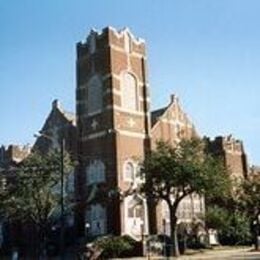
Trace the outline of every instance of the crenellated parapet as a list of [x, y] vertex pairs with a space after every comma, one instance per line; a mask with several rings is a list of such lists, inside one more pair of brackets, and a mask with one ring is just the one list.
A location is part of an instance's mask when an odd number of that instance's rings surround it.
[[244, 148], [243, 143], [241, 140], [237, 139], [231, 134], [230, 135], [224, 136], [216, 136], [214, 140], [210, 140], [211, 146], [215, 149], [220, 149], [228, 153], [231, 153], [241, 155], [244, 153]]
[[92, 28], [86, 40], [82, 41], [77, 44], [77, 52], [78, 56], [84, 56], [84, 55], [88, 56], [95, 53], [99, 49], [108, 47], [120, 49], [125, 51], [129, 53], [134, 53], [145, 56], [145, 43], [144, 39], [136, 37], [132, 33], [128, 27], [118, 30], [110, 26], [105, 28], [101, 31], [96, 31], [98, 30]]
[[19, 163], [22, 161], [29, 155], [31, 151], [31, 147], [28, 145], [16, 145], [12, 144], [8, 146], [1, 146], [0, 151], [0, 164], [5, 165], [7, 165], [13, 163]]
[[208, 147], [207, 147], [209, 152], [218, 157], [222, 159], [228, 169], [231, 176], [239, 178], [243, 178], [247, 176], [248, 174], [247, 156], [244, 150], [243, 142], [240, 140], [235, 138], [231, 135], [226, 135], [228, 136], [218, 136], [214, 139], [213, 140], [207, 139]]

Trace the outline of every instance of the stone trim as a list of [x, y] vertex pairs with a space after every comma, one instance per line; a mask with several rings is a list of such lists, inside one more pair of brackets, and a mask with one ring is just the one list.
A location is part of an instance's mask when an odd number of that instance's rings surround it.
[[[113, 105], [109, 105], [105, 108], [108, 110], [112, 110], [112, 109], [116, 111], [124, 112], [129, 113], [135, 115], [140, 115], [144, 116], [145, 114], [145, 112], [139, 111], [130, 110], [122, 108], [121, 106]], [[147, 114], [149, 114], [148, 112]]]
[[91, 134], [90, 134], [86, 136], [81, 137], [80, 139], [83, 141], [89, 140], [90, 139], [94, 139], [104, 136], [108, 134], [107, 130], [103, 130], [103, 131], [98, 132]]
[[[111, 48], [112, 49], [119, 52], [126, 54], [126, 53], [125, 49], [110, 43], [109, 45]], [[146, 56], [135, 52], [131, 52], [130, 54], [129, 52], [129, 56], [139, 58], [143, 58], [145, 60], [147, 59]]]

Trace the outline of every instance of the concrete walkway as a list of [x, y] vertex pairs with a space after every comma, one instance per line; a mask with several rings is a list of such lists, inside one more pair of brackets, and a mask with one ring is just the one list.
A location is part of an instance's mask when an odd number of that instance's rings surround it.
[[182, 256], [176, 259], [183, 260], [196, 260], [194, 259], [201, 260], [205, 259], [224, 260], [234, 260], [251, 259], [260, 260], [260, 252], [254, 252], [253, 253], [252, 248], [235, 248], [233, 249], [231, 248], [226, 249], [222, 248], [224, 249], [212, 250], [201, 253], [191, 255], [187, 256]]
[[202, 252], [195, 251], [191, 252], [187, 252], [191, 254], [189, 255], [184, 255], [177, 258], [175, 257], [166, 258], [160, 257], [145, 257], [129, 258], [129, 260], [143, 260], [147, 259], [156, 260], [166, 260], [164, 259], [173, 260], [225, 260], [260, 260], [260, 252], [255, 252], [251, 250], [253, 249], [248, 247], [240, 248], [224, 247], [222, 248], [218, 248], [211, 250], [206, 250]]

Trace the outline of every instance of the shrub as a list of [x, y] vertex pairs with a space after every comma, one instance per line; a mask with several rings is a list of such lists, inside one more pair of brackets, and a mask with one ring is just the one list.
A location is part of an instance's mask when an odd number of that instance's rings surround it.
[[131, 237], [127, 236], [109, 236], [105, 237], [99, 238], [93, 243], [97, 246], [101, 249], [102, 249], [102, 256], [106, 259], [110, 257], [119, 257], [123, 256], [124, 253], [128, 253], [129, 251], [133, 250], [135, 242]]

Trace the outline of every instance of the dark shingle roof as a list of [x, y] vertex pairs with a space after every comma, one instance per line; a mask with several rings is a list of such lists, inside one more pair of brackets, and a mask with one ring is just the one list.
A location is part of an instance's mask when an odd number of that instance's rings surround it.
[[151, 112], [151, 122], [153, 127], [154, 125], [158, 120], [159, 117], [163, 115], [163, 114], [166, 110], [168, 107], [164, 107], [164, 108], [159, 109]]

